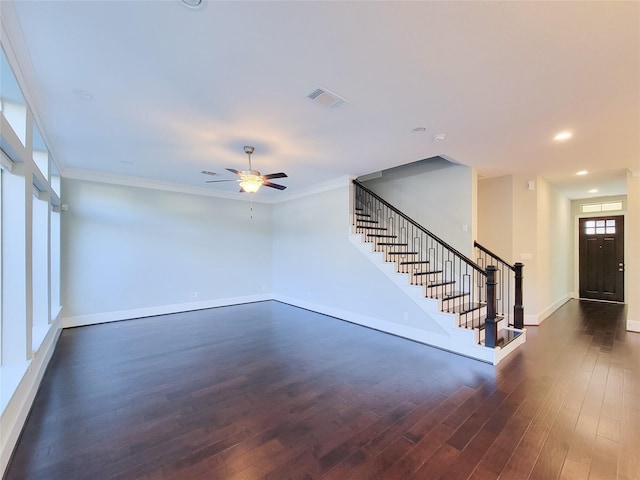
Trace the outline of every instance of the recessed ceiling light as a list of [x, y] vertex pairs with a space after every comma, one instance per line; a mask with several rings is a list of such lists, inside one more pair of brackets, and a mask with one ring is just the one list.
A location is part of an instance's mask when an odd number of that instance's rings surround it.
[[446, 138], [446, 134], [442, 133], [441, 133], [434, 135], [432, 138], [433, 141], [437, 142], [441, 142], [445, 140]]
[[412, 129], [411, 128], [411, 132], [415, 134], [421, 134], [427, 131], [425, 127], [416, 127]]
[[576, 175], [579, 175], [580, 176], [588, 174], [588, 171], [586, 170], [581, 170], [577, 172], [576, 171]]
[[591, 189], [587, 192], [590, 193], [597, 193], [598, 191], [598, 189], [597, 189], [593, 188], [595, 189]]
[[556, 135], [555, 134], [554, 140], [559, 141], [567, 140], [568, 139], [572, 137], [572, 133], [568, 131], [563, 131], [565, 132], [561, 132]]

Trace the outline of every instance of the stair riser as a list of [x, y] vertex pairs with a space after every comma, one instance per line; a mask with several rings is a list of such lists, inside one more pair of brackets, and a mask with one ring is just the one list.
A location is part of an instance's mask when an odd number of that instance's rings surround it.
[[[479, 342], [484, 343], [485, 338], [486, 334], [486, 330], [484, 329], [478, 329], [476, 335], [476, 340], [481, 341]], [[508, 327], [507, 320], [503, 319], [496, 323], [496, 329], [499, 331], [504, 329]]]
[[[445, 265], [440, 265], [442, 258], [434, 248], [424, 251], [415, 247], [412, 238], [405, 242], [402, 235], [398, 235], [393, 222], [377, 222], [374, 216], [356, 215], [352, 231], [361, 234], [360, 241], [371, 244], [371, 250], [360, 249], [363, 253], [373, 255], [369, 257], [401, 288], [422, 307], [422, 301], [428, 302], [429, 308], [441, 312], [435, 315], [429, 313], [450, 336], [451, 342], [444, 349], [457, 346], [451, 350], [496, 364], [495, 358], [504, 348], [487, 349], [479, 342], [484, 340], [485, 333], [483, 328], [486, 317], [486, 306], [476, 306], [476, 298], [482, 291], [474, 291], [474, 298], [468, 295], [460, 295], [460, 291], [468, 287], [468, 277], [451, 278], [452, 274], [457, 275], [459, 271], [452, 272], [450, 261]], [[518, 345], [525, 342], [525, 333], [515, 339], [504, 352], [509, 352]], [[497, 324], [498, 331], [502, 331], [507, 323], [507, 319], [500, 319]], [[454, 282], [449, 282], [445, 280], [458, 280], [458, 285]], [[452, 295], [456, 296], [450, 299], [442, 298]], [[407, 243], [409, 245], [396, 245], [400, 243]], [[434, 270], [446, 270], [446, 272], [438, 272]], [[394, 271], [405, 275], [395, 275]], [[484, 353], [488, 349], [492, 354]], [[383, 258], [386, 263], [379, 263]], [[470, 307], [474, 310], [466, 312]], [[360, 210], [363, 214], [368, 212]]]
[[[385, 232], [374, 232], [373, 234], [386, 235], [381, 237], [366, 237], [367, 233], [365, 230], [365, 242], [372, 244], [374, 251], [383, 253], [386, 262], [395, 264], [396, 272], [406, 274], [410, 285], [423, 286], [423, 295], [427, 298], [437, 299], [453, 293], [456, 285], [448, 283], [443, 285], [429, 286], [434, 283], [439, 284], [444, 281], [442, 276], [444, 272], [436, 272], [419, 275], [413, 274], [429, 272], [432, 267], [428, 264], [416, 264], [402, 265], [402, 262], [421, 260], [419, 254], [410, 252], [397, 254], [391, 254], [391, 252], [398, 252], [404, 249], [409, 249], [408, 245], [394, 245], [398, 243], [402, 243], [389, 233]], [[457, 315], [457, 325], [462, 328], [472, 328], [483, 323], [486, 316], [486, 307], [482, 307], [466, 315]], [[457, 298], [446, 301], [439, 300], [439, 310], [445, 313], [455, 313], [456, 308], [465, 302], [464, 298]], [[395, 243], [393, 245], [384, 245], [388, 243]], [[368, 228], [373, 224], [366, 224]]]

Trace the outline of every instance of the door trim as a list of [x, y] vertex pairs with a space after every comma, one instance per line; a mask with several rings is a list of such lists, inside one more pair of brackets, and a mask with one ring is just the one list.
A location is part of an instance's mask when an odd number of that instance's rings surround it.
[[[585, 218], [594, 218], [603, 217], [602, 212], [595, 212], [593, 213], [574, 213], [574, 219], [573, 258], [574, 258], [573, 269], [574, 276], [572, 298], [588, 301], [601, 301], [609, 303], [627, 303], [628, 287], [628, 269], [625, 267], [624, 276], [624, 287], [623, 302], [612, 302], [604, 300], [584, 299], [579, 296], [579, 256], [580, 240], [579, 236], [580, 232], [580, 219]], [[624, 217], [625, 227], [627, 224], [627, 209], [621, 211], [611, 212], [613, 216], [620, 216]], [[626, 263], [628, 249], [627, 234], [627, 227], [624, 230], [624, 254]]]

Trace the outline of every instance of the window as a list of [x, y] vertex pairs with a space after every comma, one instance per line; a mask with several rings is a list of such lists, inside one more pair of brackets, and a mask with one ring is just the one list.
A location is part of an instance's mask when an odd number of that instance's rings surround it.
[[49, 243], [50, 254], [50, 322], [54, 321], [60, 313], [61, 308], [60, 285], [60, 215], [60, 206], [51, 205], [50, 220], [50, 245]]
[[20, 88], [5, 55], [4, 50], [0, 49], [0, 110], [7, 121], [21, 142], [24, 147], [26, 144], [26, 104]]
[[32, 350], [37, 351], [48, 331], [50, 318], [49, 297], [49, 262], [48, 258], [49, 252], [48, 240], [49, 224], [49, 204], [46, 198], [46, 192], [40, 192], [34, 184], [33, 191], [32, 214], [32, 260], [31, 264], [32, 302]]
[[48, 150], [45, 144], [39, 129], [35, 122], [33, 125], [33, 147], [32, 156], [35, 163], [39, 170], [47, 180], [49, 177], [49, 157]]
[[53, 159], [50, 163], [51, 167], [51, 176], [50, 181], [53, 192], [59, 196], [61, 192], [61, 179], [59, 171]]
[[[59, 317], [60, 309], [60, 212], [60, 175], [44, 141], [44, 132], [35, 123], [33, 113], [25, 101], [16, 78], [11, 69], [3, 46], [0, 50], [0, 115], [3, 125], [10, 127], [0, 129], [0, 414], [4, 413], [19, 385], [29, 375], [38, 375], [30, 367], [41, 352], [40, 346], [51, 330], [51, 322]], [[33, 138], [27, 139], [27, 126], [32, 126]]]
[[605, 220], [590, 220], [585, 222], [585, 231], [586, 235], [612, 234], [616, 233], [616, 219], [607, 219]]
[[623, 205], [622, 202], [606, 202], [608, 203], [586, 204], [581, 205], [581, 213], [593, 213], [609, 211], [618, 211], [623, 209]]

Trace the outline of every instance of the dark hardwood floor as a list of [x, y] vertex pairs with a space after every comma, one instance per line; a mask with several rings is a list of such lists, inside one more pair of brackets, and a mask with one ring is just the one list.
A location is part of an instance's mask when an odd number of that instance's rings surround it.
[[539, 327], [528, 327], [528, 344], [496, 367], [280, 303], [266, 302], [64, 330], [6, 475], [6, 480], [65, 479], [379, 479], [605, 479], [636, 480], [640, 478], [640, 334], [624, 332], [623, 305], [570, 301]]

